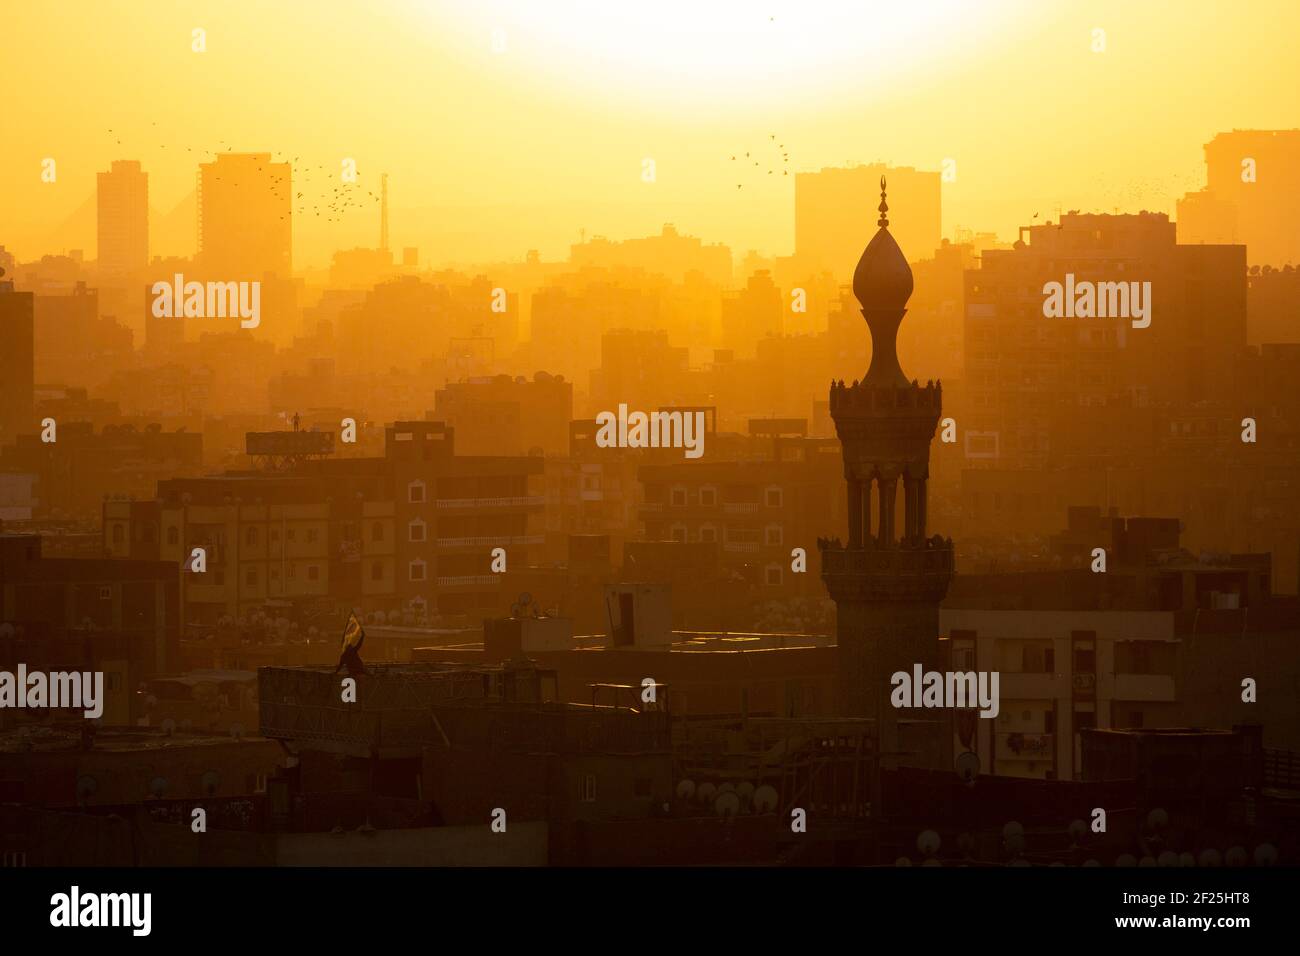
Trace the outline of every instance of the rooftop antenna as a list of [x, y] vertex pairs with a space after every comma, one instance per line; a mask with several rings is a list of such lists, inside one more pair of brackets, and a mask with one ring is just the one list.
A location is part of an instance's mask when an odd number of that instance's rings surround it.
[[389, 248], [388, 203], [388, 174], [384, 172], [381, 176], [381, 211], [380, 234], [380, 250], [386, 252]]

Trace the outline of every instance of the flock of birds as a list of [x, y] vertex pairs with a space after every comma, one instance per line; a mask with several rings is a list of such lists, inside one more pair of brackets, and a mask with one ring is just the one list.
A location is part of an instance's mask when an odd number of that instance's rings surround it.
[[[346, 211], [380, 203], [380, 196], [355, 184], [342, 183], [341, 174], [325, 173], [325, 165], [300, 165], [300, 157], [296, 156], [287, 161], [291, 168], [290, 174], [272, 175], [269, 180], [272, 195], [279, 199], [285, 199], [288, 191], [293, 189], [292, 177], [296, 174], [302, 187], [290, 197], [290, 203], [300, 215], [308, 213], [317, 218], [324, 217], [326, 222], [341, 222]], [[200, 162], [212, 161], [224, 154], [234, 154], [234, 146], [219, 140], [217, 149], [198, 148], [196, 160]], [[123, 144], [118, 134], [111, 128], [107, 130], [119, 147]], [[246, 183], [261, 188], [264, 179], [259, 177]], [[238, 188], [245, 184], [237, 178], [228, 181]], [[196, 148], [186, 145], [185, 152], [194, 153]], [[265, 170], [259, 164], [255, 172], [261, 173]], [[159, 143], [158, 148], [166, 150], [167, 144]], [[214, 176], [215, 181], [222, 182], [222, 176]], [[311, 188], [315, 177], [316, 189]]]
[[[743, 155], [737, 154], [730, 155], [730, 161], [739, 163], [738, 170], [748, 171], [750, 166], [757, 167], [761, 170], [764, 165], [772, 166], [767, 171], [767, 175], [774, 175], [779, 169], [784, 177], [789, 175], [788, 167], [789, 155], [784, 144], [776, 142], [776, 134], [769, 134], [768, 157], [765, 163], [756, 150], [746, 151]], [[780, 152], [780, 162], [772, 158], [770, 152], [774, 149]], [[743, 188], [744, 183], [737, 183], [736, 189]]]

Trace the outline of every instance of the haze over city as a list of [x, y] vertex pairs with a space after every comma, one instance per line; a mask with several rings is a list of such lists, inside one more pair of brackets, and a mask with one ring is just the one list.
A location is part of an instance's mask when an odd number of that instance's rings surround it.
[[[648, 5], [380, 2], [319, 17], [310, 3], [74, 3], [17, 5], [6, 12], [0, 50], [14, 74], [35, 78], [9, 107], [0, 177], [14, 185], [38, 176], [43, 157], [61, 159], [58, 185], [0, 193], [7, 245], [23, 256], [93, 246], [93, 175], [115, 158], [138, 158], [149, 172], [157, 255], [190, 255], [194, 250], [192, 196], [195, 164], [217, 152], [265, 152], [319, 173], [308, 196], [328, 195], [322, 175], [337, 178], [342, 157], [356, 158], [361, 188], [374, 191], [382, 172], [391, 174], [393, 241], [422, 248], [433, 264], [521, 258], [528, 248], [559, 259], [583, 231], [619, 238], [656, 232], [663, 222], [743, 252], [792, 252], [792, 177], [767, 177], [770, 157], [742, 178], [728, 156], [764, 150], [773, 132], [789, 153], [791, 172], [875, 160], [935, 170], [946, 157], [957, 161], [956, 180], [944, 184], [944, 236], [961, 227], [1009, 236], [1036, 212], [1045, 218], [1060, 208], [1174, 211], [1174, 201], [1201, 183], [1201, 144], [1220, 129], [1289, 127], [1300, 123], [1294, 93], [1276, 72], [1300, 21], [1295, 4], [1257, 2], [1226, 18], [1212, 1], [1181, 4], [1176, 19], [1156, 4], [999, 2], [880, 5], [673, 2]], [[374, 243], [374, 216], [355, 208], [336, 222], [300, 215], [294, 222], [294, 261], [321, 269], [334, 249]], [[54, 69], [38, 37], [60, 36], [60, 66]], [[191, 52], [191, 30], [207, 29], [207, 52]], [[655, 184], [640, 179], [645, 157], [657, 161]], [[1105, 30], [1106, 52], [1093, 52], [1093, 29]]]
[[[5, 928], [115, 928], [123, 936], [251, 938], [264, 926], [338, 946], [349, 933], [518, 923], [544, 935], [572, 900], [614, 895], [621, 905], [580, 907], [588, 938], [696, 939], [700, 912], [661, 893], [706, 901], [725, 930], [803, 918], [778, 906], [787, 893], [831, 928], [953, 928], [988, 943], [1132, 928], [1235, 929], [1279, 923], [1292, 902], [1274, 871], [1300, 860], [1300, 113], [1295, 3], [767, 2], [208, 2], [56, 0], [0, 13], [0, 60], [10, 81], [0, 158], [0, 874]], [[486, 890], [445, 869], [553, 867]], [[959, 868], [939, 900], [910, 868]], [[235, 885], [234, 917], [207, 926]], [[605, 935], [591, 910], [624, 922]]]

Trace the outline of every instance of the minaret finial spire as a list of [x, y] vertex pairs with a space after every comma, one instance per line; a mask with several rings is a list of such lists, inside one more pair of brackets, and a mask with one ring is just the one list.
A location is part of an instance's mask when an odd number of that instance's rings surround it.
[[878, 208], [881, 215], [878, 221], [878, 226], [883, 227], [887, 227], [889, 223], [887, 216], [888, 207], [886, 199], [886, 179], [883, 174], [880, 181], [881, 191], [881, 201]]

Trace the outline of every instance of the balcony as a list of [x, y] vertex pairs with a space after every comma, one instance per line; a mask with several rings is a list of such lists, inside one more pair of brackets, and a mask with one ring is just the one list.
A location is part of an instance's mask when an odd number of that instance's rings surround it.
[[730, 553], [757, 553], [761, 547], [758, 542], [726, 542], [723, 547], [724, 551]]
[[750, 514], [757, 513], [759, 509], [759, 503], [755, 502], [728, 502], [723, 505], [723, 512], [729, 515]]
[[436, 500], [436, 508], [440, 510], [448, 509], [467, 510], [482, 510], [543, 507], [545, 503], [545, 495], [530, 496], [463, 498], [440, 498]]
[[1035, 700], [1054, 700], [1063, 695], [1065, 682], [1052, 673], [1038, 672], [1010, 672], [1003, 670], [1000, 674], [1000, 692], [1003, 697], [1009, 698]]
[[499, 576], [491, 573], [486, 575], [441, 576], [434, 580], [439, 587], [454, 587], [491, 585], [499, 582]]
[[514, 536], [484, 536], [449, 538], [440, 537], [435, 539], [437, 547], [444, 549], [518, 546], [543, 544], [545, 540], [545, 535], [516, 535]]
[[817, 539], [822, 559], [822, 577], [833, 600], [854, 602], [901, 601], [939, 602], [946, 593], [954, 568], [951, 540], [935, 537], [892, 547], [845, 548], [838, 540]]
[[1176, 700], [1176, 689], [1174, 675], [1162, 674], [1144, 674], [1118, 673], [1114, 676], [1112, 699], [1130, 701], [1172, 702]]

